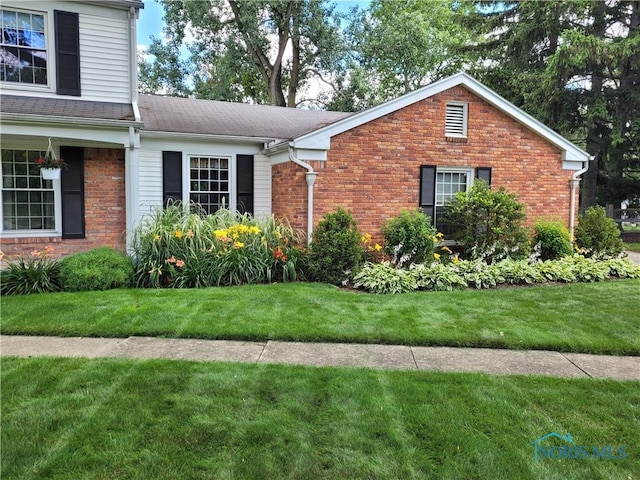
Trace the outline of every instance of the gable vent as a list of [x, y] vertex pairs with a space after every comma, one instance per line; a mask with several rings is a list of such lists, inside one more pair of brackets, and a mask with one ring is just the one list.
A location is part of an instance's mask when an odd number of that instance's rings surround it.
[[445, 136], [466, 137], [467, 133], [467, 104], [447, 104], [446, 107], [445, 132]]

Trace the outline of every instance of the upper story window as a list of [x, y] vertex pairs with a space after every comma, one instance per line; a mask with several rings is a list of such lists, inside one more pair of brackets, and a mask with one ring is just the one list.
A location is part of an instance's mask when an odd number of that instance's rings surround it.
[[452, 102], [446, 104], [445, 129], [445, 136], [450, 137], [467, 137], [468, 109], [468, 104]]
[[45, 30], [45, 16], [42, 14], [0, 9], [0, 23], [2, 31], [2, 36], [0, 46], [0, 81], [40, 85], [47, 85], [47, 50]]

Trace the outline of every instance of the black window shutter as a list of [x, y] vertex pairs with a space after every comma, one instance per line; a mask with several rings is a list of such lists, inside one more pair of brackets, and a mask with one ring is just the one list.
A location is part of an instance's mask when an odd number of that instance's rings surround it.
[[60, 147], [60, 157], [67, 163], [68, 168], [62, 170], [61, 175], [62, 211], [62, 239], [74, 239], [85, 238], [85, 216], [84, 193], [84, 150], [80, 147]]
[[420, 175], [420, 206], [425, 214], [429, 216], [433, 222], [435, 210], [435, 196], [436, 174], [436, 166], [421, 166]]
[[57, 84], [57, 94], [64, 95], [81, 96], [80, 79], [79, 17], [77, 13], [54, 10], [55, 36], [56, 62]]
[[489, 167], [480, 167], [476, 168], [476, 178], [484, 180], [488, 185], [491, 185], [491, 168]]
[[237, 155], [237, 210], [241, 213], [249, 213], [253, 214], [254, 210], [254, 155]]
[[182, 152], [170, 151], [163, 151], [163, 205], [166, 207], [170, 201], [177, 202], [182, 202]]

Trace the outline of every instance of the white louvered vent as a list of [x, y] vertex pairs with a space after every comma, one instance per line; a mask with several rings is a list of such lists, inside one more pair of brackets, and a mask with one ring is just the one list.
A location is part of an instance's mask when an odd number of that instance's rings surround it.
[[467, 104], [447, 104], [446, 107], [445, 132], [445, 136], [463, 137], [467, 136]]

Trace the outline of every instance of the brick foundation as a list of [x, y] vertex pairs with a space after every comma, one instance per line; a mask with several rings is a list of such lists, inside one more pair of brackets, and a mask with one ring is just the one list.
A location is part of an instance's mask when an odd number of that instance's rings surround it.
[[126, 212], [125, 195], [125, 150], [115, 149], [84, 148], [85, 162], [84, 160], [85, 239], [63, 239], [59, 236], [45, 237], [4, 238], [0, 240], [1, 249], [5, 255], [28, 254], [35, 250], [41, 250], [49, 244], [54, 248], [53, 256], [58, 257], [102, 246], [107, 246], [123, 250], [125, 249]]
[[[404, 209], [419, 207], [420, 165], [435, 165], [443, 167], [492, 167], [492, 187], [502, 187], [516, 194], [526, 207], [528, 225], [540, 218], [558, 219], [569, 226], [570, 190], [569, 182], [573, 172], [562, 169], [561, 153], [559, 149], [462, 87], [456, 87], [331, 138], [327, 162], [310, 162], [319, 175], [315, 184], [314, 217], [315, 224], [327, 213], [341, 206], [352, 212], [356, 218], [361, 232], [368, 232], [379, 239], [381, 224]], [[306, 201], [307, 189], [304, 169], [290, 162], [273, 166], [273, 210], [276, 215], [288, 219], [295, 228], [306, 229]], [[447, 139], [444, 134], [446, 101], [468, 101], [468, 137], [464, 139]]]

